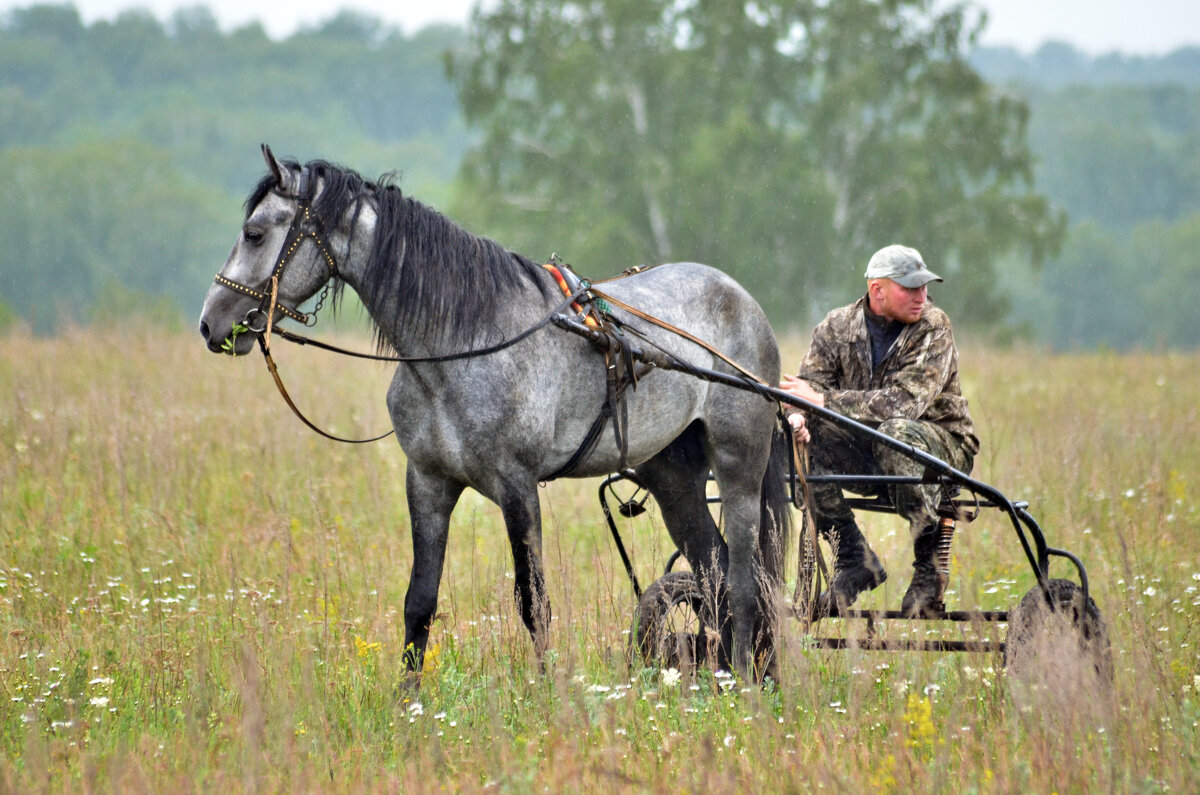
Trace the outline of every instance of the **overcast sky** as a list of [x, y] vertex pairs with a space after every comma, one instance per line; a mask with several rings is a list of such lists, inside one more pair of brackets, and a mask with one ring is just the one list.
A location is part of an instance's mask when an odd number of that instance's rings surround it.
[[[1127, 54], [1162, 54], [1184, 45], [1200, 45], [1200, 0], [975, 0], [975, 4], [988, 10], [989, 20], [983, 43], [1012, 45], [1027, 53], [1050, 39], [1065, 41], [1090, 54], [1118, 51]], [[384, 19], [409, 34], [431, 22], [465, 23], [476, 0], [73, 0], [87, 24], [99, 19], [113, 19], [123, 8], [144, 7], [165, 21], [176, 8], [207, 4], [225, 30], [258, 19], [272, 36], [283, 38], [302, 26], [312, 26], [334, 15], [341, 8], [350, 7]], [[0, 10], [33, 5], [35, 0], [0, 0]]]

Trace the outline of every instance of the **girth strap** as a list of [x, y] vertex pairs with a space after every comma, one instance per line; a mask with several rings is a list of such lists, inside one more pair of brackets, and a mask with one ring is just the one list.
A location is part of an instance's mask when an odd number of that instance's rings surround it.
[[602, 405], [599, 413], [587, 432], [581, 444], [572, 455], [565, 464], [544, 479], [547, 482], [569, 475], [577, 469], [579, 465], [594, 449], [611, 414], [611, 407], [607, 399]]

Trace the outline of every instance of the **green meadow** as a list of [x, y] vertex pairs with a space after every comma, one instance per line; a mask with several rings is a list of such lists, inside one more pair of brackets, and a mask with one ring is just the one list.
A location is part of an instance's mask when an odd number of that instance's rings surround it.
[[[497, 508], [467, 491], [455, 513], [437, 617], [420, 687], [403, 686], [403, 602], [411, 559], [401, 451], [392, 440], [361, 446], [334, 444], [305, 430], [280, 400], [258, 355], [237, 360], [208, 354], [197, 335], [132, 325], [119, 333], [79, 329], [46, 339], [17, 332], [0, 337], [0, 792], [811, 792], [1189, 792], [1200, 775], [1200, 354], [1059, 354], [966, 347], [962, 355], [964, 384], [984, 447], [973, 474], [1015, 499], [1026, 500], [1051, 542], [1084, 560], [1114, 650], [1115, 680], [1111, 693], [1056, 690], [1019, 698], [999, 655], [816, 650], [788, 619], [779, 685], [762, 689], [719, 672], [682, 673], [630, 665], [626, 647], [635, 599], [596, 500], [596, 480], [554, 482], [542, 491], [547, 578], [553, 610], [552, 648], [541, 671], [513, 603], [510, 553]], [[390, 369], [275, 343], [281, 371], [296, 402], [320, 424], [344, 435], [374, 435], [388, 427], [383, 397]], [[955, 608], [1009, 609], [1035, 584], [1010, 525], [994, 511], [959, 527], [948, 604]], [[895, 516], [868, 516], [862, 523], [892, 576], [863, 605], [897, 606], [912, 570], [907, 530]], [[660, 573], [672, 547], [654, 511], [620, 525], [643, 586]], [[880, 630], [898, 637], [926, 637], [937, 628], [898, 624]], [[795, 368], [806, 341], [785, 340], [786, 368]], [[1069, 565], [1056, 561], [1052, 576], [1073, 577]]]

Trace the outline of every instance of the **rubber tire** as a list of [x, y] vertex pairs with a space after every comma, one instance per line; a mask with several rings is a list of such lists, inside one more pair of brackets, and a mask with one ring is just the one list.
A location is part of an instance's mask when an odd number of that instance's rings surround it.
[[1112, 653], [1105, 623], [1095, 603], [1090, 597], [1083, 603], [1081, 588], [1073, 581], [1056, 579], [1046, 583], [1054, 607], [1052, 611], [1039, 585], [1031, 589], [1010, 613], [1004, 659], [1006, 672], [1011, 680], [1034, 690], [1050, 688], [1055, 690], [1084, 688], [1083, 693], [1097, 689], [1111, 691], [1113, 684], [1113, 668]]
[[[709, 659], [710, 633], [704, 618], [707, 612], [705, 598], [691, 571], [677, 571], [668, 573], [654, 582], [643, 593], [638, 603], [630, 635], [630, 656], [633, 663], [666, 669], [673, 668], [682, 671], [694, 671]], [[681, 609], [685, 611], [686, 622], [682, 628], [671, 626], [675, 613]]]

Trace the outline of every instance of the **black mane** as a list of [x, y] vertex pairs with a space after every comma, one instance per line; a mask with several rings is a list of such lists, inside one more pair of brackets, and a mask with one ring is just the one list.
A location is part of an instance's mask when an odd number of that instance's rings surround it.
[[[308, 199], [320, 182], [323, 186], [312, 209], [328, 230], [334, 228], [350, 211], [357, 217], [364, 201], [373, 205], [378, 219], [360, 294], [364, 304], [377, 306], [390, 299], [395, 301], [395, 318], [412, 322], [419, 335], [448, 344], [468, 344], [482, 331], [496, 329], [496, 317], [526, 278], [550, 297], [550, 281], [541, 267], [530, 259], [506, 249], [491, 239], [470, 234], [444, 215], [403, 194], [389, 173], [371, 183], [356, 172], [319, 159], [303, 165], [310, 175]], [[279, 182], [268, 173], [253, 190], [244, 204], [247, 216]], [[383, 328], [377, 321], [375, 330], [377, 346], [394, 351], [399, 328]], [[344, 283], [339, 277], [334, 285], [335, 307], [340, 300]], [[280, 165], [298, 173], [302, 167], [296, 160], [283, 160]]]

